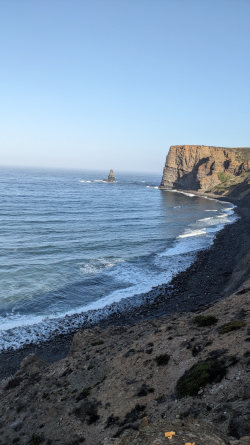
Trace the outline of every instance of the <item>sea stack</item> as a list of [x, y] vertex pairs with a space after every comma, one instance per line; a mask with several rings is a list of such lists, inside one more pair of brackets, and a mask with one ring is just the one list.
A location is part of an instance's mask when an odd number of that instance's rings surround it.
[[107, 182], [116, 182], [116, 181], [113, 169], [111, 169], [108, 176]]

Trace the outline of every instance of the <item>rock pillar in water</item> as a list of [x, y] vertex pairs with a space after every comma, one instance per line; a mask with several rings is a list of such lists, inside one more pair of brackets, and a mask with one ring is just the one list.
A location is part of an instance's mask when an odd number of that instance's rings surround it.
[[114, 171], [111, 169], [108, 176], [108, 182], [115, 182], [116, 180], [115, 181]]

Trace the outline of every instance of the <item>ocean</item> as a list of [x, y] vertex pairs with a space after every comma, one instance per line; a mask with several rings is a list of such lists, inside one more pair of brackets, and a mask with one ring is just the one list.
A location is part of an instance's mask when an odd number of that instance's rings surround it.
[[127, 297], [139, 296], [155, 286], [168, 282], [180, 271], [185, 269], [193, 262], [198, 251], [211, 245], [217, 231], [236, 219], [232, 204], [175, 191], [165, 191], [158, 189], [162, 175], [127, 173], [116, 172], [117, 183], [108, 183], [103, 181], [109, 172], [74, 171], [0, 168], [0, 226], [1, 230], [0, 287], [0, 351], [19, 348], [33, 342], [38, 343], [58, 334], [70, 332], [89, 320], [102, 318], [120, 302], [132, 301]]

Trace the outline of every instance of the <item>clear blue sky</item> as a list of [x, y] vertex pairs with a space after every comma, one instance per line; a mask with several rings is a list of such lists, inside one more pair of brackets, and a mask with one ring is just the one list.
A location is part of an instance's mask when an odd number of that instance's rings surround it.
[[0, 165], [16, 165], [107, 169], [161, 172], [169, 144], [205, 144], [229, 146], [250, 146], [250, 0], [4, 0], [0, 1]]

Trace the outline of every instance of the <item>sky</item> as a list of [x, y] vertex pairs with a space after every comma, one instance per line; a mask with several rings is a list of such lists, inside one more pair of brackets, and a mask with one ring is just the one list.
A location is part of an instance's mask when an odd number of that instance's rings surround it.
[[104, 170], [161, 172], [170, 145], [193, 144], [228, 146], [250, 146], [250, 0], [0, 0], [0, 165], [93, 169]]

